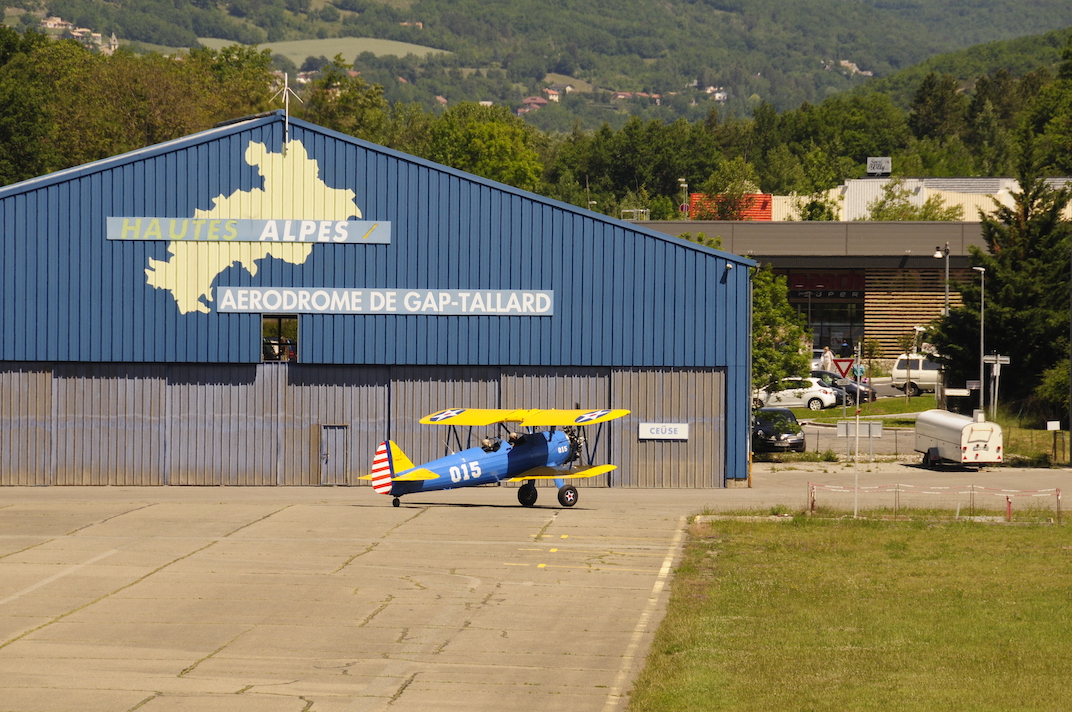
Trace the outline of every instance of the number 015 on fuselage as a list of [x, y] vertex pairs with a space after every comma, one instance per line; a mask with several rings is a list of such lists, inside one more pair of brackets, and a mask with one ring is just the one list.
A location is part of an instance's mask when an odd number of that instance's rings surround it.
[[595, 465], [584, 432], [586, 426], [598, 426], [629, 414], [628, 410], [617, 409], [591, 410], [516, 410], [459, 408], [439, 411], [421, 419], [420, 423], [470, 428], [470, 441], [473, 428], [495, 426], [505, 431], [505, 438], [487, 435], [478, 445], [417, 466], [390, 440], [380, 443], [375, 456], [371, 474], [360, 479], [370, 479], [375, 492], [392, 496], [394, 506], [399, 506], [399, 497], [409, 494], [507, 482], [525, 482], [518, 490], [519, 503], [531, 507], [537, 500], [536, 480], [554, 480], [559, 489], [558, 500], [562, 506], [573, 506], [578, 500], [578, 490], [562, 480], [597, 476], [616, 469], [614, 465]]

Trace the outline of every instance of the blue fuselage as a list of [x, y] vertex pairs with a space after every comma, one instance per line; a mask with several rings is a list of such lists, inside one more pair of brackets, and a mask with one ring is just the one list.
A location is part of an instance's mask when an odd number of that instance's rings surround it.
[[566, 435], [560, 431], [546, 431], [524, 434], [524, 441], [513, 444], [504, 441], [500, 443], [498, 449], [490, 452], [481, 447], [470, 448], [421, 465], [420, 469], [430, 470], [439, 476], [435, 479], [393, 482], [390, 494], [396, 496], [417, 492], [442, 490], [477, 485], [492, 484], [518, 476], [535, 467], [563, 465], [569, 456], [570, 444]]

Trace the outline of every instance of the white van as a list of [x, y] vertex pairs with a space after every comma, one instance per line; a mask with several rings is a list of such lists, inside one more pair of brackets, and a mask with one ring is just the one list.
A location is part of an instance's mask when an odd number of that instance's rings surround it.
[[928, 359], [925, 354], [901, 354], [897, 359], [892, 370], [891, 386], [904, 391], [910, 396], [915, 396], [924, 391], [935, 392], [941, 378], [941, 366], [937, 363]]

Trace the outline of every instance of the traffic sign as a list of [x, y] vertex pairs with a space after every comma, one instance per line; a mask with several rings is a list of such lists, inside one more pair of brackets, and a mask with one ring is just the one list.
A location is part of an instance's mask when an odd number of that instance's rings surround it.
[[999, 364], [1007, 365], [1010, 364], [1010, 357], [998, 354], [992, 354], [990, 355], [984, 355], [982, 359], [984, 363]]
[[848, 377], [854, 363], [856, 359], [850, 358], [835, 358], [833, 361], [836, 369], [842, 377]]
[[688, 213], [690, 209], [690, 207], [688, 203], [682, 203], [679, 207], [679, 211], [683, 213]]

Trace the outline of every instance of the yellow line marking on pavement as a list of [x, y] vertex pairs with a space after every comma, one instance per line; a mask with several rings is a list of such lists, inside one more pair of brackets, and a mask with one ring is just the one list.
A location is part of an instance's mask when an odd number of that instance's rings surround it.
[[556, 548], [551, 548], [550, 551], [552, 553], [554, 553], [558, 551], [558, 549]]
[[538, 564], [537, 568], [545, 568], [547, 565], [543, 563], [539, 564]]
[[679, 518], [678, 527], [670, 544], [646, 605], [635, 627], [629, 644], [624, 654], [621, 666], [606, 699], [603, 712], [611, 712], [618, 707], [623, 698], [622, 692], [632, 667], [637, 650], [658, 604], [660, 595], [670, 574], [672, 564], [684, 535], [687, 518], [683, 516]]

